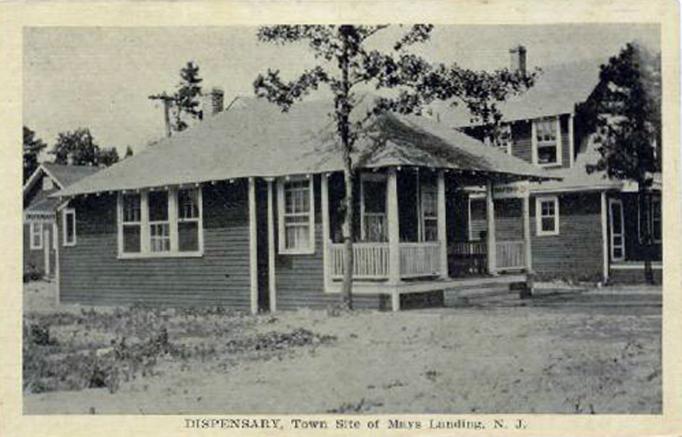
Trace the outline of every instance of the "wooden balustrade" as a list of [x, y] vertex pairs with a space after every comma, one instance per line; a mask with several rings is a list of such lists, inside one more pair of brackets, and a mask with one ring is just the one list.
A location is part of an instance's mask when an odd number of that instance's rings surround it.
[[440, 242], [421, 242], [419, 243], [400, 243], [400, 273], [402, 278], [410, 278], [424, 276], [435, 276], [439, 275], [440, 265]]

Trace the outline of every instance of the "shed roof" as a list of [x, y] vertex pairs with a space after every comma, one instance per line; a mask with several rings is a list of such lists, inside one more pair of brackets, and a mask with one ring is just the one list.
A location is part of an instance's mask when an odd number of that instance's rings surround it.
[[[81, 180], [57, 193], [60, 197], [97, 192], [147, 188], [246, 177], [274, 177], [287, 175], [339, 171], [343, 169], [334, 126], [327, 114], [332, 110], [331, 102], [317, 101], [299, 103], [285, 113], [271, 103], [261, 100], [247, 98], [232, 109], [205, 120], [194, 127], [160, 141], [134, 156]], [[356, 158], [362, 160], [365, 167], [417, 165], [456, 170], [468, 170], [495, 173], [505, 177], [538, 179], [553, 177], [548, 172], [482, 143], [460, 132], [422, 117], [384, 114], [376, 118], [368, 135], [356, 143]]]

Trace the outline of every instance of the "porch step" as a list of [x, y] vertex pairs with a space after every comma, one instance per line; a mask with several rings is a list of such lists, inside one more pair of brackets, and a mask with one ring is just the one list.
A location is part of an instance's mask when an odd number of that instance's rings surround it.
[[521, 302], [519, 287], [525, 286], [525, 283], [511, 283], [488, 284], [484, 287], [477, 288], [457, 289], [452, 289], [444, 291], [444, 302], [445, 306], [474, 306], [485, 305], [508, 304], [516, 304]]

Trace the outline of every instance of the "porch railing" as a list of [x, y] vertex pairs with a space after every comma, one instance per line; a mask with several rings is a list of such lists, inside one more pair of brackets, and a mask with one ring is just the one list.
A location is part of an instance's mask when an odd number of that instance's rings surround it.
[[[440, 268], [440, 242], [424, 242], [422, 243], [400, 243], [400, 278], [412, 278], [438, 275]], [[355, 279], [388, 279], [389, 273], [390, 252], [388, 243], [376, 242], [369, 243], [363, 242], [353, 243], [353, 275]], [[334, 279], [339, 279], [343, 277], [344, 270], [343, 261], [343, 244], [330, 244], [330, 276]]]
[[[389, 247], [388, 243], [358, 243], [353, 243], [353, 277], [356, 279], [387, 279], [389, 272]], [[344, 271], [344, 248], [343, 244], [330, 244], [330, 257], [331, 277], [334, 279], [342, 278]]]
[[434, 276], [439, 274], [440, 266], [440, 242], [422, 242], [414, 243], [406, 242], [400, 244], [400, 276], [404, 278], [410, 278], [424, 276]]
[[525, 258], [524, 241], [522, 240], [518, 241], [515, 240], [511, 241], [498, 241], [496, 244], [496, 262], [498, 270], [503, 270], [522, 269], [526, 267]]

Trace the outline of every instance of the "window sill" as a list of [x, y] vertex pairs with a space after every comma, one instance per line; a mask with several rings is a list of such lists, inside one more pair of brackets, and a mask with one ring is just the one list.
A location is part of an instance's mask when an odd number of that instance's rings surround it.
[[176, 252], [154, 253], [120, 253], [117, 255], [117, 259], [142, 259], [185, 258], [196, 258], [203, 257], [203, 251], [199, 251], [197, 252]]
[[555, 232], [539, 232], [535, 235], [538, 237], [553, 236], [557, 236], [561, 234], [557, 231]]
[[278, 251], [278, 255], [314, 255], [316, 250], [312, 249], [307, 249], [305, 250], [282, 250]]

